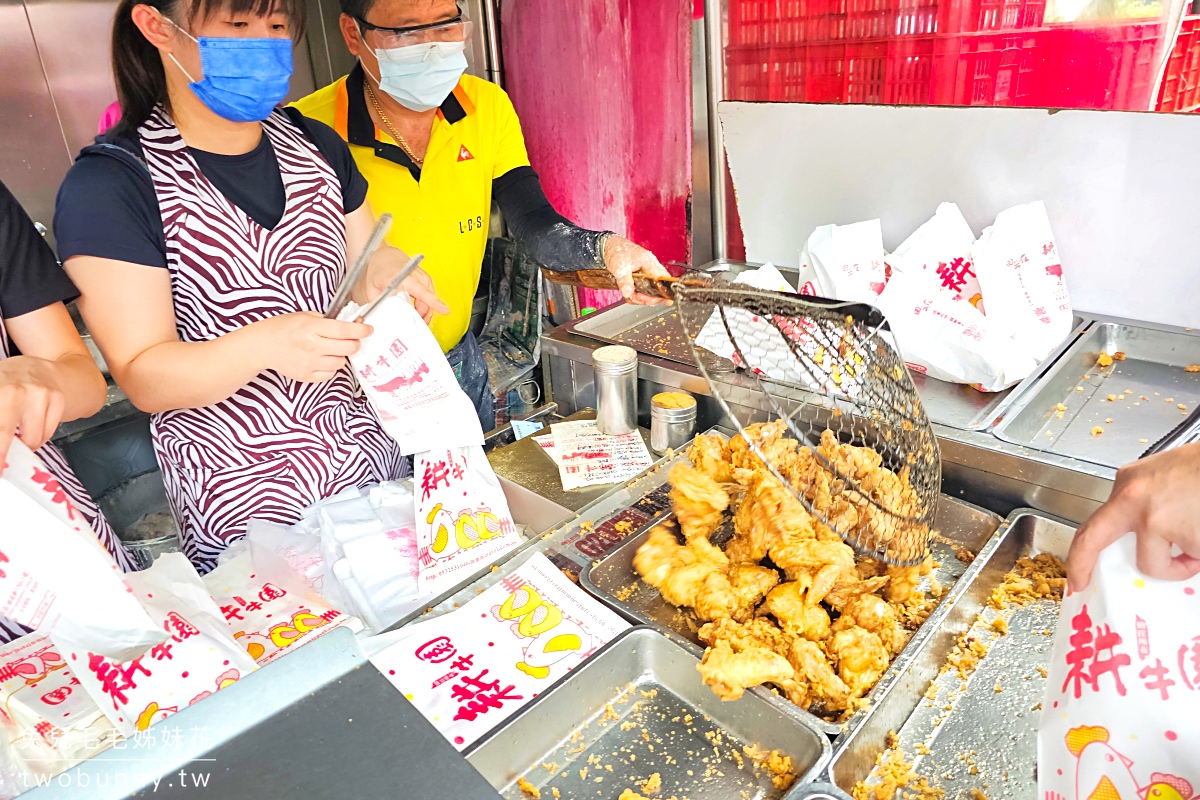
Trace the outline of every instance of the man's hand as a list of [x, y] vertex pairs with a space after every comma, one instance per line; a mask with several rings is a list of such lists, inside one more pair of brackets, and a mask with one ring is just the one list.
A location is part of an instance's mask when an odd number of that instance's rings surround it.
[[671, 277], [669, 273], [651, 252], [622, 237], [610, 235], [603, 241], [603, 258], [606, 268], [616, 278], [620, 292], [627, 301], [634, 304], [647, 305], [669, 302], [659, 298], [635, 292], [632, 274], [637, 273], [650, 277]]
[[[1140, 460], [1119, 470], [1109, 500], [1079, 528], [1071, 545], [1067, 562], [1070, 591], [1080, 591], [1088, 586], [1093, 569], [1101, 551], [1127, 533], [1135, 532], [1137, 536], [1137, 566], [1142, 573], [1150, 577], [1172, 580], [1184, 580], [1200, 573], [1200, 443], [1195, 443]], [[1172, 555], [1172, 547], [1178, 547], [1182, 554]]]
[[[362, 300], [355, 299], [361, 306], [373, 300], [385, 289], [391, 281], [409, 262], [409, 257], [400, 250], [385, 244], [373, 255], [363, 282]], [[412, 299], [414, 306], [426, 324], [430, 323], [435, 313], [444, 314], [449, 313], [449, 309], [437, 295], [431, 277], [419, 266], [400, 286], [396, 291], [404, 291]]]

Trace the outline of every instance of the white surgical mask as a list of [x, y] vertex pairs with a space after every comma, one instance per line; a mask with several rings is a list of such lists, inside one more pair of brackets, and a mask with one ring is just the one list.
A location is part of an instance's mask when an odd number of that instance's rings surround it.
[[377, 79], [381, 90], [407, 108], [419, 112], [429, 111], [440, 106], [453, 90], [467, 67], [464, 42], [432, 42], [385, 50], [379, 48], [374, 51], [378, 60], [380, 73]]

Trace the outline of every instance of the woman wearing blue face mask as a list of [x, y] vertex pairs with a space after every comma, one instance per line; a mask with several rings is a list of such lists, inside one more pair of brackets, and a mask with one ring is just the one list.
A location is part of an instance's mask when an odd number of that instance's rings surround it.
[[[361, 251], [374, 223], [363, 180], [340, 137], [324, 125], [278, 108], [288, 89], [293, 41], [303, 29], [303, 0], [123, 0], [117, 9], [113, 37], [113, 64], [121, 106], [121, 124], [84, 150], [60, 189], [55, 221], [60, 257], [82, 294], [80, 309], [116, 380], [138, 407], [151, 413], [155, 448], [186, 553], [202, 572], [212, 568], [218, 555], [252, 517], [291, 523], [307, 505], [346, 488], [400, 477], [406, 463], [369, 406], [345, 361], [371, 327], [322, 318], [348, 262]], [[374, 297], [407, 260], [402, 252], [386, 246], [375, 255], [352, 299], [362, 302]], [[426, 320], [445, 309], [420, 271], [404, 285]]]
[[615, 274], [625, 297], [635, 302], [656, 302], [633, 292], [632, 273], [667, 274], [652, 253], [610, 232], [584, 230], [559, 215], [549, 203], [527, 156], [519, 120], [507, 95], [498, 86], [466, 74], [465, 48], [474, 32], [454, 0], [341, 0], [341, 29], [346, 45], [360, 61], [348, 76], [296, 103], [304, 114], [332, 126], [350, 145], [350, 152], [370, 184], [369, 199], [377, 210], [391, 212], [396, 220], [388, 239], [400, 248], [426, 254], [425, 265], [451, 311], [430, 325], [488, 429], [493, 414], [485, 364], [468, 326], [487, 242], [491, 204], [495, 198], [513, 235], [540, 264], [555, 270], [606, 268]]

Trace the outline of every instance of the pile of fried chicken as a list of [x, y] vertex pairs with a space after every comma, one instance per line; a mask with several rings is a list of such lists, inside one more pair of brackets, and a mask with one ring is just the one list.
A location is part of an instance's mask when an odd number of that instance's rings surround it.
[[[914, 567], [895, 567], [857, 556], [835, 531], [811, 515], [750, 448], [746, 436], [822, 517], [842, 530], [858, 530], [869, 537], [877, 510], [856, 493], [845, 492], [809, 449], [786, 435], [784, 421], [753, 425], [728, 442], [718, 436], [698, 435], [687, 453], [691, 464], [679, 463], [670, 471], [671, 501], [685, 542], [681, 544], [670, 522], [655, 527], [635, 554], [634, 565], [640, 576], [674, 606], [690, 608], [703, 624], [697, 635], [707, 647], [700, 669], [705, 683], [722, 699], [735, 700], [749, 687], [770, 683], [795, 704], [831, 719], [852, 714], [935, 604], [921, 588], [921, 577], [931, 572], [931, 558]], [[818, 449], [823, 456], [873, 497], [899, 497], [911, 491], [905, 476], [890, 472], [873, 449], [843, 444], [827, 430]], [[723, 550], [709, 539], [732, 511], [734, 533]]]

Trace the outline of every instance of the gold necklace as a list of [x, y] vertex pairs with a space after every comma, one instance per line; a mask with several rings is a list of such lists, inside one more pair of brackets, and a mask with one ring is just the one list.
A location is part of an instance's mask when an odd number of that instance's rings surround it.
[[373, 90], [369, 81], [364, 80], [364, 85], [375, 109], [380, 119], [388, 131], [418, 168], [423, 167], [423, 159], [417, 157], [405, 140], [394, 127], [383, 110], [376, 95]]

